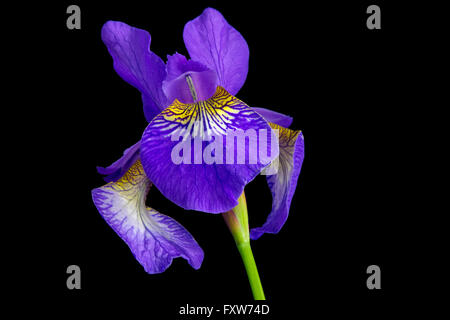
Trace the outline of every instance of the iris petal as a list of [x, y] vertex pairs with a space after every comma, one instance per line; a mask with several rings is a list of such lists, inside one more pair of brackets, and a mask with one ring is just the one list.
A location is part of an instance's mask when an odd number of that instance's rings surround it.
[[166, 76], [165, 64], [157, 55], [150, 51], [151, 36], [147, 31], [132, 27], [124, 23], [115, 21], [109, 21], [103, 25], [101, 34], [102, 39], [113, 59], [115, 71], [126, 81], [141, 91], [144, 105], [144, 113], [148, 122], [166, 106], [166, 98], [162, 90], [162, 82]]
[[[144, 132], [141, 142], [141, 159], [146, 174], [164, 196], [185, 209], [216, 213], [228, 211], [236, 206], [245, 186], [249, 182], [272, 160], [278, 155], [278, 149], [271, 144], [277, 143], [277, 138], [266, 121], [250, 107], [224, 90], [219, 86], [213, 97], [205, 101], [192, 104], [183, 104], [176, 100], [150, 123]], [[182, 162], [173, 158], [179, 156], [178, 151], [174, 152], [180, 145], [184, 146]], [[233, 134], [249, 134], [244, 143], [233, 137]], [[266, 144], [268, 150], [264, 150], [263, 140]], [[207, 157], [210, 155], [214, 157], [213, 161]], [[240, 160], [238, 155], [245, 155]], [[265, 151], [262, 157], [261, 151]]]
[[278, 161], [274, 161], [278, 166], [276, 174], [267, 176], [267, 181], [272, 194], [272, 210], [263, 226], [251, 229], [250, 234], [251, 239], [258, 239], [264, 233], [278, 233], [288, 218], [291, 201], [295, 191], [304, 156], [304, 140], [301, 131], [294, 131], [271, 123], [271, 128], [279, 130], [279, 154]]
[[216, 71], [220, 86], [224, 87], [230, 94], [236, 95], [245, 82], [248, 73], [249, 51], [248, 46], [242, 35], [227, 22], [220, 12], [211, 8], [207, 8], [200, 16], [186, 24], [184, 29], [183, 36], [185, 44], [191, 58], [203, 64], [212, 70]]
[[99, 174], [106, 175], [103, 179], [107, 182], [117, 181], [121, 177], [123, 176], [136, 161], [139, 157], [140, 145], [140, 141], [125, 150], [122, 157], [109, 166], [105, 168], [101, 167], [96, 167]]
[[92, 191], [93, 200], [98, 210], [105, 220], [127, 244], [135, 257], [148, 273], [161, 273], [169, 267], [174, 257], [184, 257], [194, 269], [198, 269], [201, 265], [204, 255], [203, 251], [188, 231], [171, 218], [145, 206], [146, 195], [151, 185], [143, 170], [140, 160], [137, 160], [133, 166], [116, 182], [107, 184]]
[[267, 109], [263, 108], [253, 107], [253, 109], [261, 115], [266, 121], [279, 125], [279, 126], [287, 128], [292, 124], [293, 118], [290, 116]]

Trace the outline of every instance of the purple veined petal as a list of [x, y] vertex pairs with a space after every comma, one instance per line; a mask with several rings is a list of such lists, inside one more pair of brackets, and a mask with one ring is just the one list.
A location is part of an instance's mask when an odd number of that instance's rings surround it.
[[172, 263], [173, 258], [184, 257], [194, 269], [200, 268], [204, 255], [203, 251], [189, 232], [177, 222], [171, 218], [162, 214], [151, 208], [145, 207], [146, 196], [151, 185], [143, 170], [140, 160], [137, 160], [124, 176], [117, 181], [105, 185], [92, 191], [92, 195], [94, 203], [100, 213], [105, 220], [113, 229], [127, 244], [135, 257], [148, 273], [152, 274], [164, 272]]
[[290, 116], [267, 109], [263, 108], [253, 107], [254, 110], [260, 114], [263, 118], [270, 123], [273, 123], [285, 128], [287, 128], [292, 124], [293, 118]]
[[278, 166], [276, 174], [267, 176], [267, 182], [272, 194], [272, 209], [266, 221], [262, 227], [254, 228], [250, 230], [250, 238], [254, 240], [259, 238], [263, 233], [278, 233], [285, 223], [288, 217], [291, 201], [295, 191], [304, 156], [304, 140], [301, 131], [290, 130], [271, 123], [271, 128], [279, 130], [279, 154], [278, 161], [274, 161]]
[[[164, 196], [185, 209], [214, 213], [226, 212], [236, 206], [245, 186], [249, 182], [278, 155], [277, 137], [268, 124], [262, 117], [243, 102], [226, 92], [222, 87], [218, 87], [214, 96], [206, 101], [193, 104], [184, 104], [176, 100], [150, 123], [144, 132], [141, 142], [141, 160], [146, 174]], [[244, 139], [234, 138], [235, 133]], [[260, 156], [264, 150], [264, 156]]]
[[144, 111], [147, 121], [151, 121], [152, 117], [158, 114], [167, 104], [165, 96], [162, 90], [162, 82], [166, 76], [165, 64], [157, 55], [150, 51], [151, 36], [147, 31], [132, 27], [124, 23], [116, 21], [109, 21], [104, 24], [101, 33], [101, 37], [113, 59], [115, 70], [124, 80], [138, 89], [142, 93], [144, 101]]
[[109, 166], [105, 168], [101, 167], [96, 167], [99, 174], [105, 175], [104, 180], [107, 182], [111, 182], [116, 181], [123, 176], [136, 161], [139, 157], [140, 145], [140, 140], [137, 143], [125, 150], [122, 157]]
[[236, 95], [245, 82], [248, 73], [249, 51], [248, 45], [242, 35], [227, 22], [220, 12], [211, 8], [207, 8], [200, 16], [189, 22], [185, 25], [183, 35], [185, 45], [192, 59], [201, 63], [217, 73], [219, 85], [226, 89], [231, 95]]

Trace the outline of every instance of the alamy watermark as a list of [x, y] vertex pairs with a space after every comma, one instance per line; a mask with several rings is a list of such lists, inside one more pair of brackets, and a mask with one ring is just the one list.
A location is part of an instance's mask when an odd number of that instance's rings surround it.
[[206, 134], [200, 137], [187, 134], [182, 130], [177, 130], [171, 134], [171, 141], [178, 142], [173, 147], [171, 153], [171, 159], [174, 164], [252, 164], [270, 165], [264, 170], [263, 174], [269, 175], [276, 174], [278, 169], [278, 160], [279, 148], [278, 139], [279, 131], [275, 129], [251, 129], [243, 130], [239, 129], [237, 130], [229, 130], [224, 134]]

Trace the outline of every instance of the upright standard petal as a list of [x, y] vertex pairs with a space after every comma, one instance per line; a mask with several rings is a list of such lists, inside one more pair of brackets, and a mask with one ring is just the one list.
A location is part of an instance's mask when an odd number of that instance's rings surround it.
[[282, 127], [287, 128], [292, 124], [293, 118], [290, 116], [267, 109], [263, 108], [253, 107], [253, 109], [261, 115], [267, 121], [278, 125]]
[[278, 155], [277, 138], [266, 121], [261, 116], [240, 100], [232, 96], [219, 86], [213, 97], [205, 101], [192, 104], [183, 104], [176, 100], [150, 123], [144, 132], [141, 142], [141, 158], [144, 169], [147, 175], [164, 196], [183, 208], [213, 213], [220, 213], [228, 211], [236, 206], [245, 186], [249, 182]]
[[267, 181], [272, 194], [272, 210], [263, 226], [251, 229], [250, 236], [253, 240], [257, 239], [264, 233], [278, 233], [286, 221], [288, 217], [291, 201], [295, 191], [304, 156], [304, 140], [301, 131], [294, 131], [271, 123], [271, 127], [279, 131], [279, 156], [278, 161], [274, 161], [273, 164], [278, 166], [276, 174], [267, 176]]
[[166, 76], [165, 64], [157, 55], [150, 51], [151, 36], [147, 31], [132, 27], [124, 23], [115, 21], [109, 21], [103, 25], [101, 34], [102, 39], [113, 59], [115, 70], [124, 80], [138, 89], [142, 93], [142, 97], [144, 104], [144, 113], [148, 122], [166, 106], [166, 99], [162, 89], [162, 82]]
[[184, 29], [183, 36], [185, 44], [191, 58], [203, 64], [212, 70], [216, 71], [220, 86], [224, 87], [231, 95], [236, 95], [245, 82], [248, 72], [249, 50], [246, 42], [242, 35], [227, 22], [220, 12], [211, 8], [207, 8], [200, 16], [186, 24]]
[[121, 179], [115, 182], [93, 190], [92, 194], [94, 203], [98, 210], [105, 220], [127, 244], [135, 257], [148, 273], [160, 273], [166, 270], [172, 262], [173, 258], [182, 257], [187, 260], [193, 268], [198, 269], [201, 265], [204, 255], [203, 251], [188, 231], [173, 219], [160, 213], [153, 209], [145, 206], [146, 196], [151, 184], [144, 172], [140, 160], [137, 160]]
[[122, 157], [109, 166], [105, 168], [101, 167], [96, 167], [99, 174], [105, 175], [104, 180], [107, 182], [111, 182], [116, 181], [123, 176], [136, 161], [139, 157], [140, 145], [140, 141], [125, 150]]

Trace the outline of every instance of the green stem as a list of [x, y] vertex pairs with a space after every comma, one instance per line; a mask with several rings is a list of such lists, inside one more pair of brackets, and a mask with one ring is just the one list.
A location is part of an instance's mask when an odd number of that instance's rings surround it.
[[243, 192], [238, 201], [238, 205], [234, 209], [224, 213], [222, 215], [234, 239], [237, 246], [245, 267], [250, 284], [254, 299], [257, 300], [265, 300], [265, 297], [261, 283], [257, 268], [250, 244], [247, 207], [244, 193]]
[[250, 284], [254, 299], [257, 300], [265, 300], [265, 297], [258, 271], [253, 254], [251, 249], [250, 242], [246, 242], [241, 244], [237, 245], [239, 251], [245, 267]]

